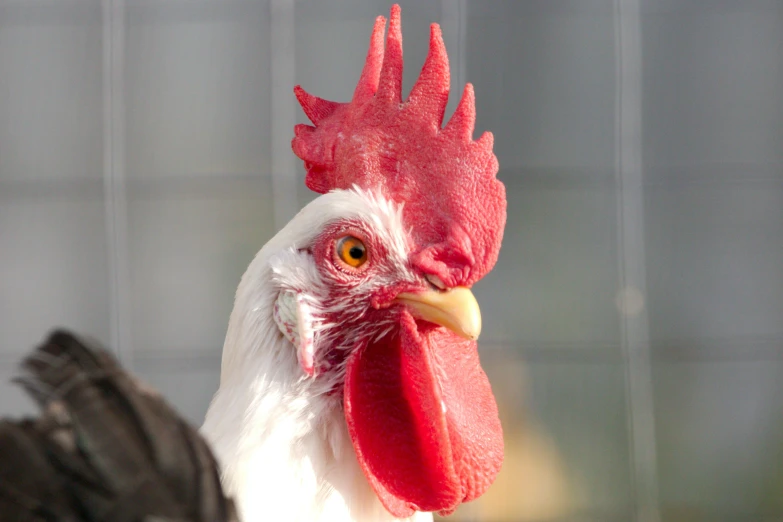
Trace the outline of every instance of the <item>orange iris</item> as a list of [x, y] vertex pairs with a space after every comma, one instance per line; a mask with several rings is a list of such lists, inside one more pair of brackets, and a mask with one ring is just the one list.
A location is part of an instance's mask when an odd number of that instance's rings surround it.
[[367, 260], [367, 250], [363, 242], [357, 238], [352, 236], [346, 236], [339, 240], [336, 247], [338, 256], [342, 262], [346, 263], [349, 267], [357, 268], [361, 267]]

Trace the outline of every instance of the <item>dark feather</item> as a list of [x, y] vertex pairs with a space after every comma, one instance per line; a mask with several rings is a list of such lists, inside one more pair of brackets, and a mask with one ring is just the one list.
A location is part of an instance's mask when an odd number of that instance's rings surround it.
[[18, 380], [37, 401], [43, 411], [40, 419], [18, 422], [0, 421], [0, 521], [42, 521], [139, 522], [144, 521], [237, 522], [234, 505], [222, 492], [217, 463], [202, 437], [159, 396], [141, 385], [120, 367], [109, 353], [97, 346], [90, 347], [84, 341], [65, 331], [56, 331], [22, 363], [25, 374]]

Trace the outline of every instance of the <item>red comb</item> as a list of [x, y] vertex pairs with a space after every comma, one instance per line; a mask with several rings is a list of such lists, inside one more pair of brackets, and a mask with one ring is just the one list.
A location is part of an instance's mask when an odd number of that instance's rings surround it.
[[429, 51], [420, 75], [406, 101], [401, 98], [403, 60], [399, 5], [394, 5], [391, 10], [389, 31], [384, 50], [383, 39], [385, 20], [381, 15], [376, 19], [365, 64], [351, 101], [347, 103], [327, 101], [309, 94], [297, 85], [294, 92], [305, 113], [315, 126], [297, 125], [291, 147], [307, 168], [306, 186], [319, 193], [356, 186], [381, 191], [385, 197], [405, 204], [403, 216], [416, 244], [415, 265], [427, 273], [439, 276], [447, 286], [471, 285], [489, 271], [496, 262], [506, 218], [505, 188], [496, 178], [498, 163], [492, 150], [493, 136], [488, 131], [474, 142], [475, 106], [473, 87], [467, 84], [454, 114], [443, 129], [442, 124], [450, 87], [449, 64], [439, 26], [432, 23]]

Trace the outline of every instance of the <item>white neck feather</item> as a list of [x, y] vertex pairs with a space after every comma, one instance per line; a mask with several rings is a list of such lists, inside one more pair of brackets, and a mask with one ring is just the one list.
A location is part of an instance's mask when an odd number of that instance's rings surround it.
[[[275, 288], [270, 260], [281, 253], [294, 252], [297, 247], [308, 243], [329, 212], [345, 214], [345, 207], [356, 208], [353, 190], [321, 196], [305, 208], [259, 252], [244, 275], [238, 289], [224, 345], [220, 387], [211, 404], [201, 431], [211, 445], [222, 468], [224, 487], [237, 503], [243, 522], [390, 522], [396, 520], [383, 508], [359, 467], [348, 433], [339, 396], [326, 394], [332, 383], [306, 377], [299, 366], [295, 349], [279, 330], [273, 320], [272, 307], [280, 288]], [[430, 513], [416, 513], [409, 521], [424, 522], [433, 520]], [[358, 195], [366, 202], [367, 195]]]

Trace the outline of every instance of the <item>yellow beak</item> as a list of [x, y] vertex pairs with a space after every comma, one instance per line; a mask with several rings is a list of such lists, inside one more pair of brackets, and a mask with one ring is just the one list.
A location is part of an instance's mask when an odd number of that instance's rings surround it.
[[479, 306], [473, 294], [467, 287], [457, 287], [446, 291], [428, 290], [421, 293], [400, 293], [395, 300], [407, 306], [414, 317], [446, 327], [462, 337], [472, 340], [478, 339], [481, 329], [481, 316]]

